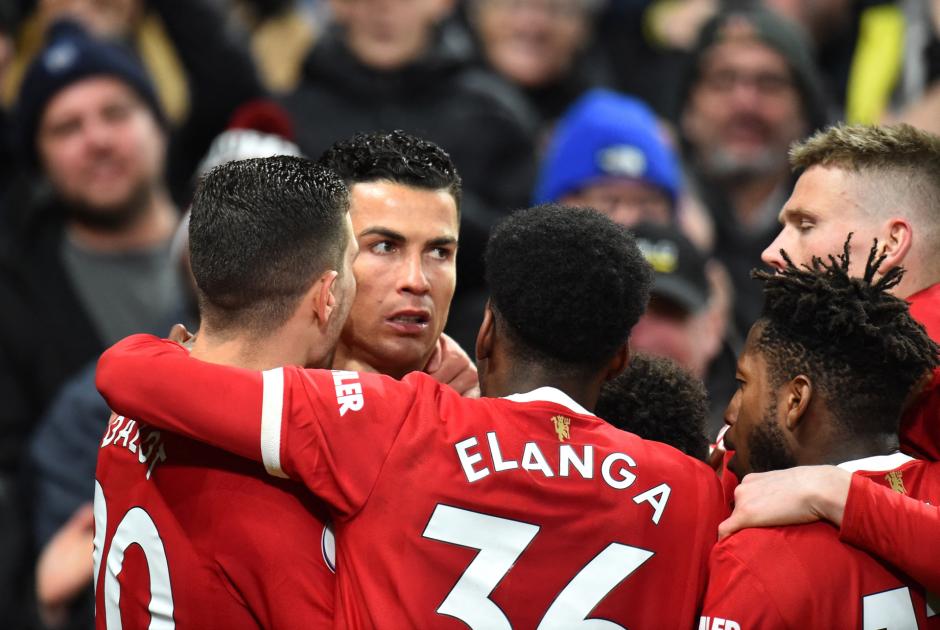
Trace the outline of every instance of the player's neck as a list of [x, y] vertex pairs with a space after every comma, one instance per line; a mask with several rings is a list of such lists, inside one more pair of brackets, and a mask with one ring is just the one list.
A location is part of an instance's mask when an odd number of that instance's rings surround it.
[[485, 388], [483, 395], [489, 397], [503, 397], [514, 394], [528, 392], [543, 387], [552, 387], [561, 391], [587, 410], [593, 410], [596, 405], [600, 389], [600, 379], [596, 382], [588, 379], [566, 377], [528, 364], [521, 368], [510, 370], [503, 374], [491, 374], [483, 381]]
[[850, 439], [832, 440], [818, 449], [813, 449], [797, 457], [798, 465], [835, 465], [845, 462], [870, 457], [890, 454], [898, 450], [898, 440], [896, 434], [878, 434], [870, 436], [857, 436]]
[[257, 339], [247, 335], [230, 334], [220, 335], [202, 329], [196, 337], [191, 352], [191, 356], [206, 362], [255, 370], [265, 370], [285, 365], [305, 365], [307, 358], [302, 351], [302, 346], [288, 339], [282, 339], [277, 335], [271, 335], [263, 339]]

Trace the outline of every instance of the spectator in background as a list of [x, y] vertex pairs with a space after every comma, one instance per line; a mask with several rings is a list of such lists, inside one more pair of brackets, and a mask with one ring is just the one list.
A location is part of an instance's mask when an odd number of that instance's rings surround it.
[[[48, 43], [25, 75], [16, 109], [16, 127], [22, 162], [32, 166], [43, 181], [46, 194], [20, 209], [24, 221], [8, 234], [0, 262], [0, 390], [5, 401], [1, 418], [0, 469], [5, 480], [15, 478], [25, 452], [24, 441], [62, 384], [116, 340], [136, 331], [164, 332], [179, 315], [183, 291], [182, 279], [170, 258], [170, 241], [179, 218], [164, 181], [166, 149], [165, 121], [153, 87], [145, 72], [123, 49], [95, 39], [73, 22], [60, 22], [50, 30]], [[0, 512], [18, 514], [25, 521], [28, 507], [18, 502], [6, 503]], [[28, 583], [21, 575], [16, 584], [21, 587]], [[4, 539], [2, 545], [18, 543]]]
[[549, 143], [533, 197], [536, 203], [559, 202], [567, 205], [592, 207], [607, 215], [616, 222], [627, 227], [644, 220], [666, 225], [674, 220], [681, 187], [679, 162], [659, 131], [659, 124], [653, 112], [640, 101], [605, 90], [592, 90], [573, 105], [560, 121]]
[[481, 55], [485, 63], [498, 74], [521, 88], [540, 115], [542, 128], [545, 132], [581, 94], [592, 87], [611, 84], [612, 78], [605, 59], [592, 53], [594, 19], [604, 0], [471, 0], [467, 4], [468, 20], [477, 37]]
[[638, 353], [632, 355], [627, 369], [618, 377], [604, 384], [595, 409], [598, 416], [616, 427], [644, 438], [669, 444], [691, 457], [705, 461], [708, 455], [709, 443], [705, 436], [705, 426], [708, 413], [708, 402], [705, 390], [700, 380], [694, 377], [672, 360]]
[[728, 268], [735, 291], [735, 321], [739, 330], [747, 330], [760, 309], [760, 288], [748, 278], [751, 269], [760, 264], [760, 254], [777, 232], [777, 214], [793, 185], [787, 162], [787, 147], [824, 122], [824, 111], [817, 73], [803, 34], [792, 25], [763, 9], [721, 13], [704, 26], [689, 68], [680, 88], [680, 128], [696, 185], [711, 214], [716, 230], [715, 256]]
[[[647, 309], [631, 333], [631, 349], [651, 355], [670, 358], [696, 378], [704, 380], [709, 377], [710, 367], [721, 351], [724, 326], [715, 309], [710, 308], [711, 293], [706, 271], [709, 259], [673, 226], [642, 223], [631, 227], [639, 247], [654, 271], [654, 281]], [[708, 381], [711, 404], [707, 426], [708, 435], [716, 435], [723, 423], [722, 417], [724, 409], [734, 390], [733, 381], [726, 373], [722, 379], [717, 369]]]
[[[560, 121], [546, 153], [534, 195], [535, 203], [558, 201], [570, 205], [592, 207], [630, 229], [644, 223], [651, 240], [647, 249], [651, 259], [660, 248], [657, 282], [663, 283], [665, 293], [654, 299], [638, 326], [639, 335], [632, 339], [633, 346], [652, 354], [673, 358], [698, 378], [706, 379], [714, 408], [712, 428], [721, 427], [721, 410], [733, 390], [733, 369], [736, 346], [733, 337], [723, 344], [728, 320], [728, 297], [721, 270], [700, 253], [679, 231], [680, 224], [701, 243], [709, 239], [708, 219], [695, 212], [696, 205], [684, 192], [678, 159], [658, 131], [658, 122], [651, 110], [638, 100], [604, 90], [593, 90], [580, 99]], [[677, 260], [681, 267], [683, 282], [673, 282]], [[679, 292], [679, 306], [674, 305]]]
[[154, 82], [159, 102], [167, 120], [170, 137], [166, 167], [166, 179], [173, 198], [180, 205], [188, 203], [192, 174], [214, 137], [223, 131], [234, 110], [244, 102], [264, 96], [264, 92], [241, 32], [227, 27], [223, 6], [213, 0], [36, 0], [34, 13], [26, 16], [18, 30], [18, 51], [6, 85], [6, 101], [15, 102], [22, 77], [43, 44], [48, 27], [63, 18], [77, 21], [96, 37], [119, 43], [135, 54]]
[[467, 190], [488, 208], [502, 212], [526, 203], [534, 169], [532, 154], [533, 115], [515, 89], [493, 75], [472, 67], [472, 47], [466, 32], [446, 20], [453, 9], [453, 0], [415, 0], [405, 3], [382, 0], [330, 0], [336, 22], [316, 44], [307, 59], [299, 88], [283, 101], [297, 123], [297, 142], [306, 155], [319, 155], [337, 140], [351, 137], [356, 133], [400, 129], [430, 140], [449, 152], [462, 175]]

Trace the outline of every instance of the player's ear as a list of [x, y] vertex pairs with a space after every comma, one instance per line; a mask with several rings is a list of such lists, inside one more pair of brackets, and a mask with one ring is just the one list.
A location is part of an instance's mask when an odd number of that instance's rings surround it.
[[797, 428], [806, 416], [814, 391], [812, 382], [807, 376], [800, 374], [785, 385], [784, 402], [786, 414], [785, 423], [787, 429], [793, 431]]
[[329, 320], [336, 310], [338, 300], [336, 295], [338, 272], [334, 270], [329, 270], [320, 276], [311, 289], [313, 312], [321, 327], [325, 327]]
[[495, 322], [490, 301], [487, 300], [484, 310], [484, 316], [477, 336], [475, 350], [476, 358], [477, 362], [487, 359], [491, 355], [493, 346]]
[[883, 236], [879, 243], [879, 253], [883, 253], [886, 257], [879, 269], [882, 274], [895, 267], [900, 266], [903, 262], [911, 247], [913, 238], [913, 228], [905, 218], [894, 217], [886, 221]]
[[628, 342], [624, 342], [610, 361], [607, 367], [607, 372], [604, 379], [606, 381], [611, 380], [622, 374], [629, 364], [630, 354]]

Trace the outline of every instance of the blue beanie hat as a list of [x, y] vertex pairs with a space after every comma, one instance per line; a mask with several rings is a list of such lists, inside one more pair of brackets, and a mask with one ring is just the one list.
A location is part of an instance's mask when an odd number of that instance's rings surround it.
[[607, 90], [595, 89], [582, 96], [567, 112], [558, 124], [543, 162], [533, 201], [538, 204], [557, 201], [566, 194], [577, 190], [600, 177], [622, 177], [638, 180], [661, 188], [675, 204], [680, 188], [680, 170], [676, 156], [660, 137], [656, 116], [642, 101]]
[[39, 162], [36, 150], [36, 135], [41, 118], [48, 103], [58, 92], [76, 82], [92, 76], [105, 75], [116, 77], [134, 89], [151, 110], [159, 123], [164, 126], [165, 121], [154, 86], [140, 63], [125, 49], [115, 44], [93, 37], [78, 24], [70, 21], [59, 21], [50, 28], [43, 48], [28, 69], [20, 88], [16, 109], [17, 138], [23, 155], [34, 165]]

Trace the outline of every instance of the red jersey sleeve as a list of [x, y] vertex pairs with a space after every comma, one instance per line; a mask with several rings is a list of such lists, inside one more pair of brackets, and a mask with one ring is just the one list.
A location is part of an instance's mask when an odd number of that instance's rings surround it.
[[934, 370], [931, 381], [909, 407], [902, 418], [899, 434], [901, 451], [919, 459], [925, 459], [931, 461], [940, 461], [940, 367]]
[[859, 474], [854, 474], [851, 483], [840, 532], [840, 540], [852, 544], [888, 561], [932, 592], [940, 592], [940, 565], [936, 562], [940, 555], [940, 507], [932, 506], [883, 486]]
[[735, 552], [736, 542], [734, 535], [716, 545], [712, 550], [709, 562], [709, 579], [698, 630], [747, 630], [757, 628], [786, 627], [786, 621], [775, 606], [773, 594], [764, 583]]
[[365, 501], [416, 395], [416, 385], [377, 375], [288, 367], [259, 372], [193, 360], [178, 344], [146, 335], [136, 335], [123, 340], [105, 352], [99, 361], [96, 382], [100, 392], [116, 412], [263, 463], [269, 474], [297, 478], [335, 510], [345, 515], [356, 511]]

